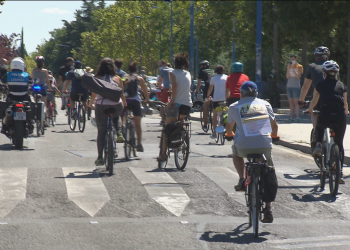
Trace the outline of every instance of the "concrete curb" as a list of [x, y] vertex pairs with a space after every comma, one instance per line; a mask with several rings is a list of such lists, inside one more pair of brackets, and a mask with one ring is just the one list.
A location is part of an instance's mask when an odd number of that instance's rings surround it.
[[[280, 140], [276, 142], [273, 142], [274, 144], [283, 146], [291, 149], [298, 150], [311, 156], [311, 149], [309, 144], [303, 143], [299, 143], [291, 141], [285, 138], [280, 138]], [[344, 164], [346, 165], [350, 165], [350, 157], [346, 156], [345, 156], [344, 160]]]

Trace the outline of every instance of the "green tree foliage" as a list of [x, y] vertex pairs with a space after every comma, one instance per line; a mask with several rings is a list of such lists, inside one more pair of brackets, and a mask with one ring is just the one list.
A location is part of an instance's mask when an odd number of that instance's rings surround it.
[[17, 49], [16, 43], [19, 39], [19, 34], [13, 33], [9, 36], [2, 34], [0, 34], [0, 58], [5, 58], [9, 63], [13, 58], [18, 56], [18, 47]]
[[32, 71], [36, 66], [35, 60], [30, 56], [28, 55], [25, 56], [25, 60], [27, 71], [30, 75]]

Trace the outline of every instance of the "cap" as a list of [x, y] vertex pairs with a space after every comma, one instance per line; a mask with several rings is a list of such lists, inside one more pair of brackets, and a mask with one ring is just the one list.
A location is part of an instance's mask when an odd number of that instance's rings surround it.
[[82, 65], [80, 64], [82, 64], [81, 61], [77, 60], [73, 63], [76, 64]]
[[250, 81], [245, 81], [242, 85], [240, 89], [246, 91], [253, 93], [253, 92], [257, 90], [257, 86], [254, 82]]

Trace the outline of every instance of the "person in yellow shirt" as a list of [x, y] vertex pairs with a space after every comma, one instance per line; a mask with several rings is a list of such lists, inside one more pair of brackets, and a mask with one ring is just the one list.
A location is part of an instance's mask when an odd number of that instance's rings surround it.
[[300, 122], [299, 116], [300, 114], [300, 108], [298, 102], [300, 95], [300, 79], [303, 72], [303, 66], [297, 63], [297, 57], [295, 54], [291, 54], [290, 57], [290, 61], [288, 64], [286, 72], [286, 78], [288, 79], [287, 84], [287, 94], [289, 103], [290, 111], [290, 117], [288, 121], [293, 122], [294, 122], [294, 113], [296, 117], [295, 122]]

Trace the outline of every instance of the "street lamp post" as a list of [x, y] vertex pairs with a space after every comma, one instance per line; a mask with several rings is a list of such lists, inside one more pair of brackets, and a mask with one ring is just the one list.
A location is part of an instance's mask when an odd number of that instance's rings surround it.
[[170, 63], [174, 62], [173, 61], [173, 26], [172, 11], [172, 0], [163, 0], [170, 3], [170, 18], [171, 32], [171, 36], [170, 40], [171, 44], [171, 54]]
[[139, 19], [139, 27], [140, 25], [139, 32], [139, 55], [140, 61], [139, 70], [139, 74], [141, 74], [142, 64], [142, 54], [141, 39], [142, 32], [141, 27], [141, 21], [142, 17], [140, 16], [136, 16], [134, 17]]
[[[159, 60], [161, 60], [161, 23], [159, 23]], [[160, 7], [156, 6], [151, 7], [154, 9], [158, 9]]]
[[263, 1], [259, 0], [255, 3], [257, 3], [256, 22], [256, 64], [255, 81], [258, 88], [259, 97], [261, 97], [261, 87], [262, 89], [261, 82], [261, 64], [262, 60], [261, 56], [262, 44], [262, 2]]
[[191, 1], [190, 14], [190, 72], [193, 79], [193, 77], [194, 73], [193, 73], [194, 53], [194, 1]]

